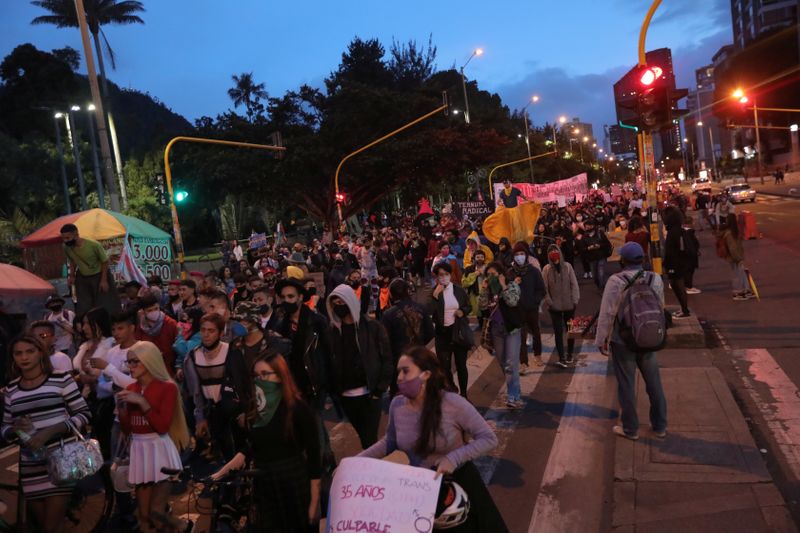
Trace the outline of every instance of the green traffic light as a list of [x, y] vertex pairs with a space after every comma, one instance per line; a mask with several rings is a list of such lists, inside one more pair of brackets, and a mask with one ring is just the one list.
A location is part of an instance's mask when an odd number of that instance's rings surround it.
[[175, 194], [175, 201], [179, 203], [185, 201], [188, 196], [188, 192], [184, 191], [177, 191]]

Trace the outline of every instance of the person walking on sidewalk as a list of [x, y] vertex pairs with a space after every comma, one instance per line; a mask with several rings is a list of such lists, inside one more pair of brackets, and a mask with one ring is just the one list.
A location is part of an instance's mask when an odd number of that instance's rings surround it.
[[633, 440], [638, 440], [639, 422], [636, 407], [636, 371], [638, 367], [642, 375], [650, 402], [650, 422], [656, 437], [665, 438], [667, 433], [667, 405], [661, 382], [659, 368], [655, 352], [634, 352], [627, 346], [620, 333], [620, 324], [617, 315], [626, 293], [634, 283], [647, 283], [659, 300], [663, 309], [664, 296], [663, 283], [660, 277], [651, 272], [645, 272], [642, 268], [644, 253], [639, 243], [628, 242], [620, 250], [620, 262], [623, 270], [609, 278], [604, 291], [597, 323], [596, 344], [604, 355], [611, 355], [618, 386], [618, 396], [621, 414], [621, 424], [613, 427], [614, 434]]
[[697, 250], [694, 246], [694, 241], [688, 237], [683, 228], [683, 215], [677, 207], [671, 206], [664, 210], [663, 218], [667, 233], [665, 241], [663, 265], [673, 291], [681, 307], [681, 311], [673, 313], [672, 317], [676, 319], [685, 319], [691, 316], [688, 306], [688, 300], [685, 283], [685, 276], [690, 269], [693, 255], [696, 262]]
[[542, 349], [541, 340], [541, 334], [539, 322], [539, 307], [545, 295], [544, 284], [540, 270], [529, 263], [529, 248], [527, 243], [521, 241], [515, 244], [513, 249], [514, 257], [512, 268], [508, 272], [506, 277], [514, 281], [520, 286], [521, 292], [520, 304], [523, 316], [523, 326], [521, 334], [520, 357], [520, 374], [525, 375], [528, 371], [528, 358], [527, 335], [531, 333], [535, 364], [540, 367], [544, 364], [541, 358]]
[[723, 242], [725, 258], [728, 262], [731, 268], [732, 274], [732, 281], [733, 299], [737, 301], [741, 301], [756, 297], [750, 289], [746, 273], [744, 267], [744, 253], [742, 236], [739, 229], [736, 215], [732, 213], [728, 215], [726, 222], [726, 227], [719, 238]]
[[553, 327], [556, 347], [559, 357], [558, 365], [565, 368], [574, 362], [573, 355], [575, 342], [573, 338], [568, 339], [566, 356], [564, 350], [563, 336], [568, 327], [568, 322], [574, 318], [577, 305], [580, 299], [580, 292], [576, 276], [572, 265], [563, 260], [561, 250], [556, 244], [549, 246], [547, 255], [548, 262], [542, 273], [546, 292], [545, 301], [548, 307]]

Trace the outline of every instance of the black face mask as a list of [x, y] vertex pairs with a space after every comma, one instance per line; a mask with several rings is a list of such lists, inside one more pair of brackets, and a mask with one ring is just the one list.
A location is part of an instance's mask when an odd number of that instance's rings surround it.
[[349, 306], [346, 304], [340, 304], [336, 305], [333, 305], [333, 311], [340, 319], [346, 317], [350, 312]]
[[305, 301], [315, 295], [316, 295], [317, 291], [317, 287], [309, 287], [311, 288], [306, 288], [306, 295], [304, 298]]
[[283, 302], [282, 304], [281, 302], [281, 307], [285, 313], [291, 315], [297, 312], [297, 311], [299, 307], [297, 302]]
[[357, 289], [360, 285], [360, 280], [352, 280], [348, 282], [349, 286], [353, 288], [353, 289]]
[[179, 293], [175, 295], [171, 295], [169, 296], [169, 300], [170, 302], [174, 302], [178, 300], [180, 297]]
[[66, 246], [73, 247], [77, 244], [77, 240], [75, 239], [71, 239], [73, 240], [64, 241], [64, 243]]
[[269, 313], [271, 308], [270, 304], [264, 304], [259, 307], [259, 312], [261, 315], [265, 315]]

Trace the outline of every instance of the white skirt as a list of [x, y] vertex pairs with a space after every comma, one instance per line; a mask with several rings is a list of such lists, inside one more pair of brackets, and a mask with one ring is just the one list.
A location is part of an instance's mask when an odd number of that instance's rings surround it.
[[169, 435], [153, 433], [141, 434], [133, 433], [131, 437], [128, 479], [130, 484], [135, 485], [159, 482], [168, 478], [169, 476], [161, 472], [161, 468], [181, 469], [182, 465], [178, 450]]

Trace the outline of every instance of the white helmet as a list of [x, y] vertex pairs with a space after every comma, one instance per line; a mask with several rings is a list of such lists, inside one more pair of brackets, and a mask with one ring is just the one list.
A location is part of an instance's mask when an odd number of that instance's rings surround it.
[[463, 488], [458, 484], [452, 481], [443, 481], [440, 491], [436, 517], [434, 521], [434, 529], [439, 530], [449, 529], [461, 525], [467, 520], [470, 506], [469, 498]]

